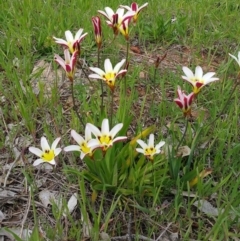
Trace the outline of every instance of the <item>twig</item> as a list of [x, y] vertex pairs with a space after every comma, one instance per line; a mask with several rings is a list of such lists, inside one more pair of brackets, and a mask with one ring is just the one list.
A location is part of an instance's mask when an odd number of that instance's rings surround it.
[[83, 127], [83, 130], [85, 125], [84, 123], [78, 112], [77, 107], [75, 102], [74, 91], [73, 86], [73, 82], [71, 82], [71, 91], [72, 95], [73, 107], [74, 110], [77, 115], [77, 116]]
[[[131, 237], [137, 239], [137, 240], [152, 241], [156, 241], [152, 239], [144, 236], [142, 235], [132, 234]], [[121, 236], [112, 237], [111, 240], [114, 240], [112, 241], [116, 240], [116, 241], [120, 240], [124, 240], [128, 239], [128, 233], [127, 235]]]
[[160, 235], [156, 240], [156, 241], [160, 241], [160, 240], [163, 235], [168, 229], [172, 224], [172, 222], [170, 222]]
[[80, 66], [80, 67], [83, 72], [85, 76], [88, 80], [91, 86], [93, 87], [93, 83], [92, 82], [85, 71], [83, 67], [83, 65], [82, 65], [80, 60], [78, 60], [78, 62]]
[[18, 156], [16, 157], [14, 161], [10, 167], [4, 180], [4, 184], [3, 186], [5, 189], [7, 182], [8, 178], [11, 172], [11, 171], [15, 165], [17, 161], [19, 161], [21, 157], [23, 152], [20, 152]]
[[24, 215], [21, 225], [20, 236], [20, 238], [22, 238], [22, 234], [24, 226], [25, 223], [30, 209], [31, 203], [31, 194], [29, 191], [29, 195], [27, 204], [27, 208]]
[[129, 215], [128, 228], [128, 241], [132, 241], [131, 228], [131, 220], [132, 222], [131, 212]]
[[178, 150], [184, 139], [185, 138], [188, 126], [188, 120], [186, 117], [186, 123], [184, 132], [181, 139], [178, 144], [177, 149], [176, 147], [176, 152], [178, 152]]
[[222, 109], [216, 118], [209, 123], [204, 127], [205, 129], [210, 126], [223, 114], [229, 103], [237, 87], [240, 83], [237, 81], [236, 82], [229, 96], [229, 97], [225, 103], [224, 107]]

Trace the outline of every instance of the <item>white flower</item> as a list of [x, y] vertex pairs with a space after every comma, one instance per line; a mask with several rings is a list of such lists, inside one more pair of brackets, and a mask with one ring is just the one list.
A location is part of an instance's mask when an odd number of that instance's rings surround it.
[[85, 139], [74, 130], [71, 130], [71, 135], [73, 138], [78, 144], [79, 145], [71, 145], [64, 148], [64, 151], [68, 152], [69, 151], [79, 151], [81, 152], [80, 157], [82, 159], [87, 155], [92, 156], [93, 152], [92, 154], [93, 149], [97, 148], [99, 145], [92, 141], [92, 138], [90, 129], [86, 126], [85, 129]]
[[72, 56], [70, 56], [70, 53], [68, 49], [65, 49], [64, 52], [65, 60], [62, 59], [59, 55], [55, 54], [54, 56], [54, 60], [65, 70], [66, 74], [70, 81], [72, 81], [74, 80], [75, 68], [77, 62], [78, 52], [77, 50], [73, 52]]
[[98, 12], [107, 18], [107, 21], [106, 21], [109, 26], [112, 27], [114, 34], [117, 35], [119, 31], [124, 35], [127, 40], [128, 38], [129, 30], [128, 25], [132, 17], [134, 16], [135, 12], [131, 11], [128, 11], [128, 12], [124, 14], [124, 9], [122, 8], [118, 8], [116, 12], [116, 13], [109, 7], [105, 7], [105, 12], [101, 10], [98, 10]]
[[61, 138], [60, 137], [55, 140], [52, 144], [51, 149], [46, 138], [42, 136], [41, 141], [41, 146], [42, 150], [38, 149], [40, 148], [33, 147], [29, 147], [29, 151], [31, 152], [40, 158], [36, 160], [33, 164], [33, 166], [36, 166], [44, 162], [46, 162], [53, 165], [56, 165], [55, 159], [54, 158], [61, 152], [61, 148], [56, 148]]
[[236, 61], [238, 64], [240, 68], [240, 50], [238, 53], [238, 58], [235, 56], [229, 53], [230, 56], [235, 60], [236, 60]]
[[143, 148], [136, 148], [136, 151], [143, 154], [151, 160], [153, 160], [153, 156], [156, 154], [162, 153], [161, 152], [161, 148], [165, 143], [164, 141], [160, 141], [155, 147], [154, 144], [154, 135], [152, 134], [150, 134], [149, 139], [147, 144], [141, 140], [137, 140], [137, 143]]
[[219, 78], [212, 77], [215, 75], [215, 72], [209, 72], [204, 75], [203, 76], [203, 71], [201, 67], [199, 66], [197, 66], [195, 70], [195, 74], [187, 67], [184, 66], [182, 69], [186, 76], [182, 76], [183, 79], [189, 82], [189, 83], [193, 85], [193, 90], [194, 94], [198, 94], [201, 88], [206, 85], [214, 81], [219, 80]]
[[133, 21], [135, 25], [136, 23], [140, 12], [143, 8], [147, 7], [148, 3], [143, 4], [140, 8], [136, 2], [134, 2], [130, 5], [132, 6], [130, 7], [126, 5], [120, 5], [120, 7], [125, 9], [129, 11], [133, 11], [135, 13], [133, 17]]
[[121, 66], [122, 67], [126, 60], [124, 59], [120, 62], [113, 68], [111, 61], [108, 59], [106, 59], [104, 63], [104, 67], [105, 71], [102, 70], [102, 69], [95, 67], [90, 67], [90, 71], [91, 70], [97, 74], [91, 74], [90, 73], [89, 78], [101, 79], [104, 80], [111, 89], [112, 90], [114, 90], [115, 85], [115, 81], [118, 76], [123, 74], [127, 72], [127, 70], [126, 69], [120, 70]]
[[70, 30], [65, 31], [65, 34], [66, 40], [59, 38], [53, 37], [56, 43], [64, 46], [68, 48], [69, 48], [69, 50], [72, 54], [76, 49], [77, 51], [78, 46], [80, 43], [84, 38], [87, 34], [88, 33], [86, 33], [82, 35], [83, 30], [81, 27], [76, 34], [74, 38], [73, 35]]
[[121, 123], [114, 126], [110, 132], [109, 129], [109, 123], [108, 119], [104, 119], [102, 122], [101, 129], [101, 131], [95, 126], [93, 124], [89, 123], [87, 123], [87, 127], [89, 128], [92, 133], [96, 138], [92, 144], [95, 144], [101, 147], [105, 151], [110, 147], [112, 146], [114, 142], [125, 140], [128, 138], [126, 136], [122, 136], [114, 138], [119, 131], [120, 131], [123, 126], [123, 124]]

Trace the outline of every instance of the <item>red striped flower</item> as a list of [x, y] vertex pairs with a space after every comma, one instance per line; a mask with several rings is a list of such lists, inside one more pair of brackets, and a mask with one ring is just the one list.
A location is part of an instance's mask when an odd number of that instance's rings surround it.
[[102, 42], [102, 37], [101, 22], [99, 17], [97, 15], [96, 17], [92, 17], [92, 22], [94, 29], [95, 38], [97, 45], [100, 50]]
[[136, 24], [140, 11], [144, 8], [147, 7], [148, 3], [143, 4], [140, 8], [136, 2], [133, 2], [131, 5], [131, 7], [124, 5], [120, 5], [120, 7], [126, 9], [128, 11], [133, 11], [135, 13], [133, 17], [133, 23]]
[[188, 95], [187, 95], [183, 92], [179, 86], [178, 85], [177, 95], [178, 93], [178, 98], [174, 99], [175, 103], [181, 108], [185, 117], [191, 115], [191, 105], [194, 98], [194, 92], [193, 92]]

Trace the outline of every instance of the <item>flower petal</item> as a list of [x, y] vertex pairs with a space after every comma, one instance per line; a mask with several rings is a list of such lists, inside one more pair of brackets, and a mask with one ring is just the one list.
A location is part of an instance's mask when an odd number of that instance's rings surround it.
[[92, 139], [87, 143], [89, 148], [94, 149], [101, 146], [101, 145], [98, 139]]
[[203, 76], [203, 79], [207, 81], [207, 80], [213, 78], [211, 77], [215, 75], [215, 72], [209, 72], [207, 73]]
[[145, 153], [145, 150], [140, 148], [136, 148], [136, 151], [143, 154]]
[[74, 41], [75, 40], [79, 40], [83, 31], [83, 30], [84, 29], [80, 28], [75, 35]]
[[148, 145], [140, 139], [136, 141], [138, 142], [137, 143], [144, 149], [148, 147]]
[[84, 142], [84, 138], [80, 135], [74, 130], [71, 130], [71, 135], [73, 138], [78, 144], [79, 145], [80, 145]]
[[184, 66], [182, 69], [187, 78], [189, 78], [189, 79], [194, 77], [194, 75], [192, 71], [187, 67]]
[[87, 123], [87, 125], [91, 132], [96, 138], [102, 135], [100, 131], [97, 127], [90, 123]]
[[141, 7], [139, 7], [137, 12], [139, 13], [143, 8], [147, 7], [148, 3], [143, 4]]
[[114, 138], [118, 132], [122, 129], [123, 125], [123, 123], [118, 123], [120, 124], [115, 125], [112, 129], [109, 134], [112, 138]]
[[52, 165], [56, 165], [56, 163], [54, 159], [48, 162], [46, 162]]
[[74, 40], [73, 36], [71, 32], [72, 31], [67, 30], [66, 32], [65, 30], [65, 35], [67, 42], [73, 42]]
[[148, 142], [148, 146], [150, 147], [154, 147], [154, 134], [150, 134]]
[[113, 71], [115, 72], [113, 73], [118, 73], [120, 69], [123, 65], [125, 63], [126, 59], [124, 59], [115, 66]]
[[219, 78], [211, 78], [209, 79], [204, 81], [204, 85], [206, 85], [217, 80], [219, 80]]
[[113, 139], [113, 142], [123, 141], [127, 139], [127, 137], [125, 136], [119, 136], [121, 137], [117, 137]]
[[85, 141], [87, 142], [92, 139], [92, 137], [90, 129], [89, 129], [87, 125], [85, 128]]
[[53, 37], [53, 38], [57, 44], [64, 45], [64, 46], [68, 46], [68, 44], [66, 40], [59, 38]]
[[56, 148], [54, 151], [55, 156], [58, 156], [62, 150], [61, 148]]
[[132, 8], [126, 5], [120, 5], [121, 8], [123, 8], [128, 11], [132, 11]]
[[83, 159], [87, 153], [81, 152], [80, 157], [81, 160], [83, 160]]
[[113, 17], [114, 11], [109, 7], [105, 7], [105, 10], [108, 18], [111, 22], [112, 15]]
[[88, 76], [89, 78], [98, 79], [105, 80], [106, 82], [106, 79], [97, 74], [91, 74]]
[[[230, 56], [238, 63], [239, 63], [239, 60], [237, 59], [238, 58], [233, 55], [229, 53]], [[238, 59], [240, 56], [239, 54]], [[240, 52], [239, 53], [240, 55]]]
[[114, 71], [113, 70], [112, 64], [111, 63], [109, 59], [106, 59], [104, 63], [105, 74], [106, 73]]
[[42, 163], [43, 163], [45, 162], [41, 159], [38, 159], [34, 161], [33, 166], [36, 166]]
[[29, 147], [29, 151], [36, 155], [36, 156], [41, 157], [43, 153], [43, 151], [38, 148], [33, 147]]
[[65, 153], [66, 152], [73, 151], [81, 151], [80, 148], [80, 146], [78, 145], [71, 145], [64, 148]]
[[123, 8], [118, 8], [116, 12], [118, 15], [118, 23], [120, 19], [121, 22], [123, 20], [124, 10]]
[[53, 142], [51, 148], [52, 150], [56, 149], [56, 147], [58, 144], [61, 138], [62, 137], [57, 137], [59, 138], [55, 138], [57, 139], [53, 141], [55, 142]]
[[50, 150], [50, 147], [46, 138], [45, 137], [41, 137], [41, 146], [44, 153], [45, 151], [46, 150]]
[[155, 147], [157, 150], [161, 148], [161, 147], [165, 145], [165, 141], [160, 141]]
[[109, 123], [108, 119], [103, 119], [101, 127], [101, 133], [104, 135], [110, 135], [109, 128]]
[[66, 66], [65, 62], [59, 55], [55, 54], [54, 57], [54, 61], [57, 62], [66, 72]]
[[105, 73], [102, 69], [95, 67], [90, 67], [89, 69], [94, 72], [101, 76], [105, 75]]
[[203, 75], [203, 71], [201, 67], [199, 66], [198, 65], [195, 69], [195, 76], [198, 80], [202, 79]]
[[80, 43], [86, 36], [87, 35], [89, 34], [87, 33], [85, 33], [79, 38], [78, 43]]

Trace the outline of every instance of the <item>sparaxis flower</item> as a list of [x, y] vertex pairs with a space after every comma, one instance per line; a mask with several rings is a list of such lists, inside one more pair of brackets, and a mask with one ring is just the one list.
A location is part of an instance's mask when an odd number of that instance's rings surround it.
[[240, 68], [240, 50], [238, 53], [238, 57], [235, 56], [229, 53], [229, 57], [230, 55], [238, 64]]
[[57, 62], [65, 71], [67, 76], [71, 82], [74, 80], [75, 68], [77, 60], [78, 55], [78, 51], [74, 51], [72, 56], [71, 57], [70, 53], [68, 49], [65, 49], [64, 52], [65, 60], [62, 59], [59, 55], [55, 54], [54, 57], [55, 62]]
[[81, 152], [80, 157], [82, 159], [87, 155], [89, 155], [91, 157], [93, 154], [93, 150], [99, 146], [99, 145], [92, 141], [93, 140], [92, 137], [90, 129], [89, 129], [87, 125], [85, 128], [85, 139], [74, 130], [71, 130], [71, 135], [73, 138], [78, 144], [79, 145], [71, 145], [64, 148], [64, 151], [68, 152], [71, 151], [77, 151]]
[[95, 40], [97, 44], [99, 50], [101, 47], [102, 41], [102, 37], [101, 22], [99, 17], [97, 15], [96, 17], [92, 17], [92, 22], [94, 29]]
[[133, 23], [136, 24], [137, 20], [138, 20], [139, 14], [146, 6], [147, 8], [148, 3], [143, 4], [140, 8], [136, 2], [133, 2], [130, 7], [125, 5], [120, 5], [120, 7], [126, 9], [128, 11], [130, 11], [134, 12], [134, 15], [132, 19], [133, 19]]
[[198, 94], [202, 87], [214, 81], [219, 80], [219, 78], [213, 77], [215, 74], [215, 72], [209, 72], [204, 75], [203, 76], [203, 71], [201, 67], [199, 66], [197, 66], [195, 70], [195, 74], [187, 67], [184, 66], [182, 69], [186, 76], [182, 76], [183, 79], [189, 82], [193, 86], [193, 90], [194, 94]]
[[85, 37], [88, 33], [81, 34], [83, 33], [83, 29], [81, 28], [80, 28], [75, 35], [75, 37], [73, 37], [73, 35], [70, 30], [65, 31], [65, 34], [66, 40], [59, 38], [53, 37], [56, 43], [61, 45], [69, 49], [69, 50], [73, 55], [73, 52], [77, 50], [80, 51], [80, 44]]
[[120, 123], [114, 126], [110, 132], [109, 128], [110, 129], [109, 125], [109, 121], [108, 119], [104, 119], [102, 122], [101, 129], [100, 131], [97, 127], [90, 123], [87, 123], [87, 126], [90, 130], [92, 134], [96, 137], [95, 142], [91, 142], [99, 146], [105, 151], [110, 147], [112, 146], [114, 142], [126, 140], [128, 138], [125, 136], [115, 137], [120, 130], [122, 129], [123, 125], [124, 124]]
[[123, 34], [126, 39], [130, 38], [129, 37], [129, 30], [128, 26], [129, 22], [134, 15], [135, 13], [131, 11], [128, 11], [128, 12], [124, 14], [124, 9], [122, 8], [118, 8], [116, 12], [116, 13], [109, 7], [105, 7], [105, 12], [101, 10], [97, 11], [105, 17], [107, 18], [107, 21], [106, 21], [109, 26], [112, 27], [113, 31], [115, 35], [118, 35], [119, 31]]
[[175, 103], [181, 108], [185, 117], [191, 115], [191, 105], [194, 98], [194, 94], [195, 95], [193, 92], [188, 95], [187, 95], [183, 92], [179, 86], [178, 85], [177, 95], [178, 93], [178, 98], [174, 99]]
[[154, 156], [155, 155], [161, 153], [161, 148], [165, 143], [164, 141], [160, 141], [157, 145], [154, 145], [154, 134], [150, 134], [149, 139], [147, 144], [143, 141], [141, 139], [137, 140], [137, 143], [142, 147], [140, 148], [136, 148], [136, 151], [143, 154], [152, 161]]
[[111, 61], [108, 59], [106, 59], [104, 63], [104, 67], [105, 71], [102, 70], [102, 69], [95, 67], [90, 67], [90, 70], [96, 73], [94, 74], [90, 74], [89, 77], [90, 78], [100, 79], [105, 81], [112, 91], [114, 91], [115, 83], [116, 78], [121, 75], [127, 72], [127, 70], [126, 69], [120, 70], [121, 66], [122, 67], [126, 60], [124, 59], [120, 62], [113, 68]]
[[54, 165], [56, 165], [55, 159], [54, 158], [61, 152], [61, 148], [56, 148], [61, 138], [60, 137], [55, 140], [54, 141], [50, 147], [46, 138], [42, 136], [41, 141], [41, 146], [42, 150], [38, 149], [40, 148], [33, 147], [29, 147], [29, 151], [31, 152], [40, 158], [34, 161], [33, 166], [36, 166], [42, 163], [48, 163]]

